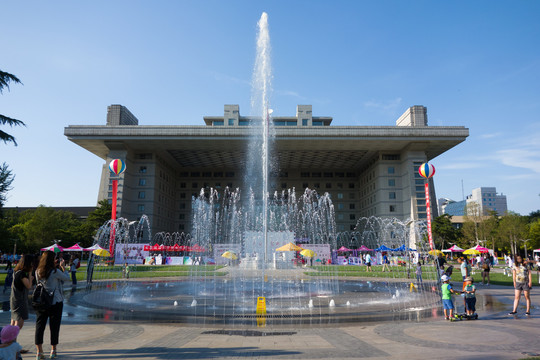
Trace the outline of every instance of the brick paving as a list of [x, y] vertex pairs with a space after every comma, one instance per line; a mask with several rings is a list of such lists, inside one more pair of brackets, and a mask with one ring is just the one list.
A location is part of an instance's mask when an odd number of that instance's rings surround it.
[[[388, 321], [377, 323], [357, 323], [349, 326], [321, 327], [300, 326], [296, 328], [281, 329], [272, 327], [263, 329], [254, 327], [252, 332], [265, 331], [267, 336], [247, 336], [232, 327], [208, 326], [204, 327], [184, 326], [177, 324], [154, 324], [146, 322], [124, 321], [87, 320], [82, 316], [65, 316], [61, 329], [58, 359], [129, 359], [153, 360], [168, 359], [487, 359], [520, 359], [535, 355], [540, 356], [540, 343], [537, 336], [540, 325], [540, 311], [534, 306], [540, 299], [535, 288], [532, 292], [533, 308], [531, 317], [524, 316], [524, 308], [520, 309], [516, 317], [506, 315], [510, 308], [514, 289], [507, 287], [480, 287], [482, 307], [479, 320], [451, 322], [440, 319], [441, 310], [436, 311], [435, 317], [416, 321]], [[33, 340], [35, 319], [32, 314], [21, 332], [18, 340], [30, 353], [23, 355], [23, 359], [35, 359]], [[0, 325], [9, 323], [9, 312], [1, 312]], [[46, 331], [44, 348], [48, 352], [48, 335]], [[77, 312], [77, 308], [67, 308], [66, 313]], [[0, 300], [7, 301], [7, 295], [1, 295]]]

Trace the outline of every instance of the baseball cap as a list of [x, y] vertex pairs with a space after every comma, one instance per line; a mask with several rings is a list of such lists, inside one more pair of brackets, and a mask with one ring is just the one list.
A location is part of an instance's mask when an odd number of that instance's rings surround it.
[[442, 275], [441, 279], [444, 283], [444, 281], [448, 281], [449, 279], [450, 278], [446, 275]]

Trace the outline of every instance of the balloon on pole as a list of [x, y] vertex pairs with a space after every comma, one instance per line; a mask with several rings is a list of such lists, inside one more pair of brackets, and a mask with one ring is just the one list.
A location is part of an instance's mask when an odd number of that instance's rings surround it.
[[427, 217], [427, 224], [428, 238], [431, 250], [435, 249], [434, 248], [433, 243], [433, 239], [431, 225], [431, 206], [430, 201], [429, 180], [435, 173], [435, 168], [432, 164], [424, 163], [420, 165], [418, 172], [421, 176], [426, 179], [425, 186], [426, 209]]
[[[112, 183], [112, 198], [111, 229], [110, 234], [109, 253], [112, 255], [114, 251], [115, 229], [116, 212], [117, 202], [118, 182], [118, 178], [113, 178]], [[125, 162], [119, 159], [113, 159], [109, 164], [109, 168], [112, 174], [116, 177], [120, 175], [125, 171], [126, 167]]]

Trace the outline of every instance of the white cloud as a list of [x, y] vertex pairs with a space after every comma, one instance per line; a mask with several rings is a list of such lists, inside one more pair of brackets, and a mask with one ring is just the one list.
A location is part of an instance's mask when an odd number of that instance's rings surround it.
[[481, 137], [479, 138], [487, 139], [492, 138], [499, 137], [503, 134], [499, 132], [496, 133], [483, 134], [479, 136]]
[[540, 150], [537, 144], [536, 149], [527, 147], [522, 148], [506, 149], [497, 151], [498, 156], [500, 157], [500, 161], [505, 165], [509, 166], [522, 168], [527, 169], [540, 174]]
[[400, 97], [391, 100], [381, 101], [372, 100], [364, 102], [364, 107], [385, 110], [393, 110], [401, 106], [402, 100], [403, 99]]

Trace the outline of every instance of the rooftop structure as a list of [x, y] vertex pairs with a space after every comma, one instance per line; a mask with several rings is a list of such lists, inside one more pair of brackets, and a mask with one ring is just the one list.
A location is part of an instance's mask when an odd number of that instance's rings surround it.
[[[417, 171], [420, 164], [433, 159], [462, 142], [468, 137], [469, 130], [462, 126], [428, 126], [426, 107], [412, 106], [396, 121], [396, 126], [331, 126], [332, 117], [312, 116], [312, 105], [298, 105], [295, 117], [273, 117], [275, 129], [275, 147], [273, 151], [279, 170], [271, 174], [270, 185], [272, 192], [294, 188], [298, 194], [308, 187], [322, 193], [327, 192], [331, 195], [336, 211], [337, 231], [354, 230], [358, 218], [371, 215], [409, 219], [426, 219], [424, 180]], [[241, 116], [238, 105], [225, 105], [223, 116], [204, 116], [205, 125], [174, 126], [140, 125], [138, 119], [123, 105], [110, 105], [108, 109], [106, 125], [70, 125], [64, 129], [69, 140], [93, 153], [104, 160], [98, 199], [112, 198], [111, 180], [108, 164], [114, 158], [126, 160], [127, 170], [120, 176], [117, 215], [134, 221], [144, 214], [148, 216], [154, 233], [158, 231], [191, 231], [191, 200], [203, 190], [242, 187], [247, 153], [247, 142], [250, 135], [249, 125], [261, 120], [257, 117]], [[431, 178], [432, 199], [437, 198]], [[437, 216], [436, 206], [432, 211], [433, 216]]]

